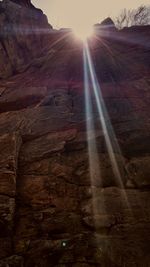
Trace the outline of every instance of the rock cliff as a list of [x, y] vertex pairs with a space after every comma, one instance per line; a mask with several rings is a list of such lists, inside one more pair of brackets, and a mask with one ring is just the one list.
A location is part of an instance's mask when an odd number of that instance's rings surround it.
[[49, 25], [46, 17], [41, 10], [37, 9], [28, 1], [17, 1], [3, 0], [0, 4], [0, 63], [0, 78], [6, 78], [16, 73], [22, 66], [22, 65], [26, 64], [39, 55], [39, 53], [42, 53], [42, 49], [47, 45], [48, 39], [47, 37], [52, 26]]
[[[0, 53], [0, 194], [0, 267], [7, 267], [67, 267], [88, 267], [92, 266], [107, 267], [148, 267], [150, 260], [149, 248], [150, 244], [150, 193], [150, 123], [149, 119], [150, 105], [150, 26], [130, 28], [119, 32], [97, 27], [94, 37], [88, 42], [105, 105], [110, 119], [107, 123], [110, 130], [110, 120], [115, 132], [110, 135], [114, 144], [118, 143], [120, 148], [113, 146], [122, 182], [122, 187], [116, 181], [116, 174], [112, 166], [106, 145], [105, 132], [100, 121], [93, 90], [90, 98], [93, 104], [93, 119], [95, 127], [95, 138], [92, 131], [87, 133], [87, 124], [85, 96], [83, 65], [83, 45], [73, 35], [70, 31], [54, 31], [41, 11], [30, 5], [30, 1], [16, 1], [4, 0], [0, 5], [1, 48]], [[91, 181], [91, 175], [88, 144], [92, 144], [96, 141], [97, 151], [92, 152], [92, 159], [97, 159], [100, 170]]]

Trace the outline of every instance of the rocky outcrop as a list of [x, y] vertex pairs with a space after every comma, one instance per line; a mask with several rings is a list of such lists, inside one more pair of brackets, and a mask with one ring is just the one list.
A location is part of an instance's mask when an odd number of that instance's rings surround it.
[[113, 21], [113, 20], [109, 17], [105, 19], [100, 23], [95, 24], [94, 27], [95, 31], [97, 29], [101, 31], [104, 31], [105, 34], [107, 31], [111, 32], [113, 31], [117, 31], [117, 29], [114, 22]]
[[32, 3], [31, 5], [31, 0], [10, 0], [13, 2], [19, 5], [29, 7], [33, 7]]
[[[26, 39], [24, 32], [21, 38], [17, 32], [12, 38], [14, 44], [13, 48], [15, 53], [12, 60], [9, 42], [7, 46], [8, 54], [7, 61], [12, 65], [13, 59], [17, 60], [18, 45], [21, 39], [24, 46], [21, 59], [30, 54], [30, 60], [25, 61], [15, 76], [12, 71], [9, 78], [0, 80], [0, 229], [0, 267], [58, 267], [87, 267], [91, 266], [110, 267], [148, 267], [150, 259], [149, 249], [150, 243], [149, 233], [150, 229], [150, 197], [149, 193], [150, 185], [149, 173], [150, 165], [150, 126], [149, 115], [150, 83], [149, 72], [150, 68], [149, 53], [149, 27], [142, 27], [139, 31], [131, 29], [118, 32], [102, 32], [97, 29], [92, 40], [88, 42], [102, 94], [114, 132], [111, 138], [114, 153], [122, 183], [118, 183], [118, 178], [110, 159], [105, 140], [105, 133], [100, 122], [93, 90], [91, 90], [90, 97], [93, 107], [93, 120], [95, 127], [95, 133], [91, 130], [87, 131], [87, 123], [90, 119], [86, 114], [84, 79], [83, 68], [83, 45], [75, 39], [70, 31], [52, 31], [49, 35], [47, 45], [43, 53], [43, 46], [39, 40], [39, 35], [32, 37], [36, 44]], [[7, 10], [10, 4], [15, 13], [21, 4], [12, 3], [20, 1], [3, 1], [2, 17], [8, 15]], [[20, 14], [26, 16], [30, 15], [28, 7], [21, 7]], [[41, 12], [32, 7], [32, 14], [39, 14], [45, 20]], [[20, 22], [11, 22], [11, 27], [20, 27]], [[89, 150], [89, 144], [96, 144], [97, 149]], [[90, 159], [94, 165], [94, 176], [91, 171]], [[0, 67], [6, 66], [1, 57]], [[110, 123], [106, 115], [107, 124], [111, 130]], [[34, 53], [35, 47], [39, 47], [38, 53]], [[120, 148], [116, 147], [116, 139]], [[88, 151], [92, 153], [91, 159]], [[19, 66], [15, 61], [14, 66]], [[40, 28], [38, 19], [38, 30]]]
[[101, 22], [101, 25], [111, 26], [115, 26], [114, 22], [113, 21], [109, 16], [108, 18], [107, 18]]
[[41, 10], [37, 9], [28, 1], [19, 1], [3, 0], [0, 4], [0, 66], [0, 78], [5, 78], [10, 76], [18, 72], [22, 66], [30, 62], [34, 58], [41, 54], [43, 49], [47, 46], [48, 33], [52, 27], [49, 25], [46, 17]]

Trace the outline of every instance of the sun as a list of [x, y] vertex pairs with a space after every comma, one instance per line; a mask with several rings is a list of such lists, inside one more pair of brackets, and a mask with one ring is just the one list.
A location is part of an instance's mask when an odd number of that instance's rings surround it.
[[[94, 23], [92, 19], [93, 6], [93, 2], [88, 0], [75, 0], [77, 1], [71, 0], [64, 0], [58, 2], [62, 5], [58, 9], [63, 11], [61, 20], [63, 21], [63, 25], [64, 25], [68, 26], [66, 28], [72, 29], [73, 33], [74, 31], [74, 36], [79, 39], [83, 41], [84, 41], [93, 34], [93, 27]], [[61, 4], [62, 2], [63, 4], [63, 5]]]
[[74, 33], [74, 34], [76, 37], [77, 38], [84, 42], [93, 35], [94, 31], [92, 26], [89, 26], [85, 25], [87, 26], [79, 25], [81, 26], [76, 27], [78, 26], [74, 26], [74, 28], [72, 29]]

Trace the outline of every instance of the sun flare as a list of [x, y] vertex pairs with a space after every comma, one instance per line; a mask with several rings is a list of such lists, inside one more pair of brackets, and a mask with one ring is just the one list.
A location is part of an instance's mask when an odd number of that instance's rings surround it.
[[90, 27], [91, 26], [87, 27], [83, 27], [81, 26], [79, 27], [75, 27], [72, 29], [74, 33], [74, 34], [76, 37], [77, 38], [83, 41], [83, 42], [87, 40], [87, 38], [93, 37], [92, 36], [94, 32], [92, 26]]

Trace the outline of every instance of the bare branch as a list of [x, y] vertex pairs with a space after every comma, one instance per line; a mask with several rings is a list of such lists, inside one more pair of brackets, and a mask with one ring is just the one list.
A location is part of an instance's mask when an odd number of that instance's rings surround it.
[[115, 22], [116, 26], [120, 29], [124, 27], [128, 27], [136, 25], [146, 25], [150, 24], [150, 6], [141, 5], [136, 9], [129, 10], [125, 9], [122, 10], [120, 14], [116, 17]]

